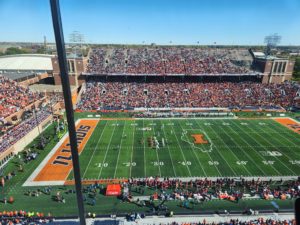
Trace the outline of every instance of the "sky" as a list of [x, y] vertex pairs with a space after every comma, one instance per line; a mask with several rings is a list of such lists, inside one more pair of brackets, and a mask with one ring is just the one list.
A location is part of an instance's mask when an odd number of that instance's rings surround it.
[[[215, 43], [222, 45], [259, 45], [264, 44], [264, 37], [271, 34], [276, 33], [282, 36], [281, 45], [300, 45], [300, 0], [60, 0], [65, 42], [69, 42], [69, 36], [72, 31], [78, 31], [84, 34], [86, 43], [112, 44], [148, 44], [152, 43], [161, 44], [199, 44], [210, 45]], [[42, 42], [45, 34], [48, 42], [54, 42], [54, 38], [49, 0], [0, 0], [0, 41]]]

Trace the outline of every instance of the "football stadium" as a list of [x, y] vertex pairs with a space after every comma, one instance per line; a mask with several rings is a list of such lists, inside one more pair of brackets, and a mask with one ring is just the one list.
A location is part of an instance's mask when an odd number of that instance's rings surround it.
[[[122, 44], [65, 45], [61, 51], [54, 18], [53, 23], [57, 49], [50, 51], [50, 44], [46, 42], [37, 46], [22, 44], [22, 48], [31, 50], [25, 54], [2, 54], [0, 61], [0, 224], [79, 224], [83, 224], [81, 212], [88, 224], [162, 224], [168, 225], [207, 224], [298, 224], [294, 218], [295, 203], [300, 194], [300, 85], [295, 76], [299, 69], [300, 60], [287, 52], [300, 51], [297, 46], [277, 46], [273, 39], [280, 40], [277, 33], [268, 37], [266, 46], [230, 45]], [[52, 17], [55, 18], [55, 1], [51, 1]], [[49, 49], [45, 54], [37, 53], [35, 48]], [[8, 48], [19, 53], [16, 48]]]

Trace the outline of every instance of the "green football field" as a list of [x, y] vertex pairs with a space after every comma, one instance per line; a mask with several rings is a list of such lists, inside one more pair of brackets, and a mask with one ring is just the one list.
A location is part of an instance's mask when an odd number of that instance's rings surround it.
[[[203, 177], [264, 176], [296, 176], [300, 174], [300, 135], [271, 119], [151, 119], [117, 120], [100, 120], [92, 135], [80, 156], [81, 174], [83, 179], [130, 178], [128, 177], [140, 178], [153, 176], [168, 177]], [[202, 137], [202, 143], [195, 143], [196, 138], [191, 135]], [[73, 179], [71, 173], [68, 179]]]

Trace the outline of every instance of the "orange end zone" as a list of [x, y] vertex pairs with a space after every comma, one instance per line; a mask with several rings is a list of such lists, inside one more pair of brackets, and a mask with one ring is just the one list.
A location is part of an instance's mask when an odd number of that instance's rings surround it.
[[[45, 165], [34, 179], [34, 181], [65, 181], [69, 174], [72, 169], [72, 162], [70, 146], [69, 141], [69, 136], [63, 143], [56, 151], [54, 155], [49, 159], [46, 165]], [[99, 120], [92, 120], [80, 120], [76, 127], [78, 147], [78, 153], [80, 154], [83, 150], [85, 146], [93, 132]]]
[[285, 126], [290, 129], [299, 134], [300, 134], [300, 124], [293, 120], [289, 118], [275, 118], [274, 120]]
[[192, 134], [194, 135], [190, 135], [194, 138], [194, 144], [208, 144], [208, 141], [204, 139], [203, 134]]

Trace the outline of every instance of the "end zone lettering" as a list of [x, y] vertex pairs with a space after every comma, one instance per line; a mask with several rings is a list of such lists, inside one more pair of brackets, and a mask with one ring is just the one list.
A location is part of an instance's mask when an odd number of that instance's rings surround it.
[[[37, 168], [38, 173], [33, 180], [34, 182], [55, 181], [65, 181], [69, 174], [72, 169], [72, 157], [71, 152], [70, 141], [67, 135], [64, 138], [63, 142], [60, 142], [51, 150], [55, 152], [49, 158], [51, 159], [45, 159], [45, 163], [43, 160], [43, 168]], [[93, 120], [87, 119], [89, 120], [81, 119], [76, 126], [76, 134], [78, 146], [78, 154], [81, 154], [85, 146], [92, 134], [99, 121], [98, 119]]]
[[[82, 141], [86, 136], [88, 132], [91, 128], [90, 126], [86, 126], [82, 125], [77, 129], [76, 133], [77, 141], [77, 145], [81, 144]], [[66, 146], [70, 146], [70, 143], [67, 143]]]
[[[52, 164], [57, 165], [59, 165], [68, 166], [70, 161], [72, 160], [70, 144], [69, 141], [65, 146], [61, 146], [63, 147], [59, 152]], [[77, 142], [78, 148], [79, 148], [82, 142], [87, 135], [88, 132], [91, 128], [91, 126], [80, 125], [76, 131]]]

